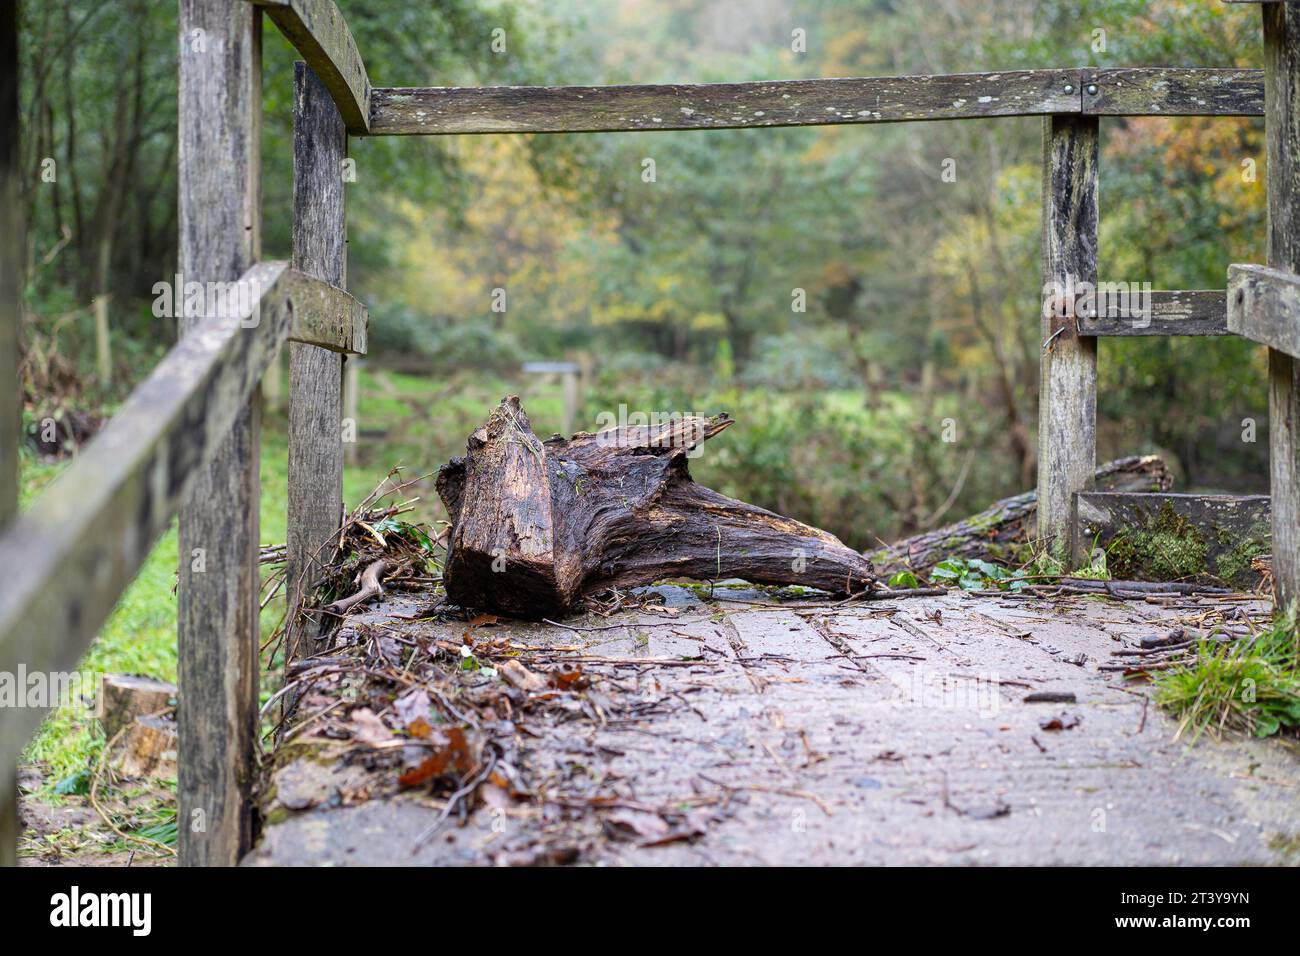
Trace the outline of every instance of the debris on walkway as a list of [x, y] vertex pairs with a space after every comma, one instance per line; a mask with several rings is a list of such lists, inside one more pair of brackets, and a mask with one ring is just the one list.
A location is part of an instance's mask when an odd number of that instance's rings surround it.
[[508, 396], [469, 437], [466, 457], [454, 459], [439, 470], [437, 488], [452, 520], [444, 578], [449, 599], [458, 604], [530, 619], [558, 616], [576, 609], [586, 595], [613, 587], [629, 588], [674, 578], [713, 580], [735, 577], [764, 584], [795, 585], [849, 595], [877, 584], [871, 563], [829, 533], [720, 494], [692, 480], [687, 461], [701, 445], [734, 423], [727, 415], [673, 417], [666, 421], [539, 440], [517, 396]]
[[289, 678], [302, 697], [270, 756], [262, 838], [247, 864], [459, 864], [478, 865], [787, 863], [1232, 864], [1284, 862], [1300, 831], [1300, 809], [1293, 786], [1300, 760], [1280, 743], [1240, 739], [1189, 748], [1139, 680], [1107, 669], [1149, 638], [1183, 628], [1242, 627], [1268, 613], [1264, 599], [1179, 594], [1177, 604], [1098, 594], [1003, 597], [955, 592], [891, 602], [848, 601], [718, 582], [701, 588], [663, 585], [609, 594], [577, 618], [530, 623], [450, 609], [433, 588], [389, 592], [348, 612], [329, 647], [295, 665]]

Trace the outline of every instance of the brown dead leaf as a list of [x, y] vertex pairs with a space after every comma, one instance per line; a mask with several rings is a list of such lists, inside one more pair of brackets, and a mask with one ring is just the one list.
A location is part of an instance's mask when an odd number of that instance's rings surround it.
[[367, 708], [363, 707], [353, 711], [350, 715], [350, 720], [353, 727], [353, 738], [359, 742], [374, 746], [383, 744], [393, 739], [393, 733], [374, 712]]
[[414, 768], [399, 776], [399, 783], [405, 787], [417, 786], [452, 772], [463, 778], [471, 773], [477, 765], [474, 743], [464, 727], [454, 726], [436, 729], [429, 738], [433, 746], [429, 754]]
[[1061, 714], [1053, 717], [1047, 717], [1040, 719], [1039, 724], [1040, 728], [1046, 731], [1059, 731], [1071, 729], [1077, 726], [1081, 723], [1081, 719], [1078, 715], [1066, 713]]
[[543, 689], [548, 685], [545, 679], [529, 670], [517, 660], [509, 660], [499, 666], [499, 674], [513, 686], [525, 691], [534, 691]]
[[582, 686], [583, 676], [581, 668], [575, 666], [571, 671], [558, 668], [548, 673], [549, 682], [555, 688], [563, 690], [572, 688], [576, 689]]

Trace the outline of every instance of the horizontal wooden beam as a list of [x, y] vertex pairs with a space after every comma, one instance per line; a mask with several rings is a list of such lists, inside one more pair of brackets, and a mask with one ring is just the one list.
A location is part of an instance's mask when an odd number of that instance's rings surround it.
[[365, 67], [344, 17], [332, 0], [249, 0], [263, 8], [285, 37], [296, 49], [326, 87], [340, 112], [349, 133], [363, 136], [369, 128], [372, 91]]
[[[224, 291], [236, 295], [239, 307], [222, 309], [183, 337], [64, 473], [0, 535], [0, 565], [6, 578], [0, 592], [0, 672], [55, 673], [72, 671], [157, 539], [176, 516], [182, 495], [199, 468], [210, 460], [287, 336], [292, 323], [292, 282], [286, 262], [258, 263]], [[6, 708], [0, 744], [0, 777], [11, 767], [46, 710], [42, 707]]]
[[1123, 68], [1084, 71], [1082, 108], [1085, 113], [1099, 115], [1130, 115], [1208, 116], [1219, 115], [1263, 116], [1264, 112], [1264, 79], [1262, 70], [1229, 69]]
[[372, 91], [371, 135], [462, 134], [517, 132], [535, 133], [713, 129], [944, 120], [1080, 112], [1080, 70], [1068, 69], [898, 77], [843, 78], [714, 84], [581, 87], [382, 88]]
[[1074, 532], [1084, 551], [1095, 546], [1106, 550], [1109, 571], [1118, 578], [1145, 580], [1202, 580], [1216, 578], [1232, 586], [1253, 588], [1261, 577], [1249, 569], [1252, 557], [1269, 551], [1270, 500], [1268, 495], [1243, 496], [1121, 492], [1082, 492], [1074, 495]]
[[368, 313], [367, 307], [345, 291], [301, 271], [289, 269], [280, 280], [283, 291], [290, 303], [293, 317], [289, 340], [314, 345], [338, 353], [364, 355], [367, 349]]
[[1130, 293], [1127, 304], [1112, 295], [1099, 296], [1098, 315], [1079, 317], [1079, 334], [1087, 336], [1119, 336], [1222, 335], [1229, 334], [1225, 307], [1226, 293], [1220, 290], [1185, 290], [1181, 291], [1150, 291], [1149, 308], [1144, 311], [1141, 295]]
[[1259, 265], [1233, 264], [1228, 268], [1227, 323], [1230, 331], [1293, 357], [1300, 358], [1300, 275]]

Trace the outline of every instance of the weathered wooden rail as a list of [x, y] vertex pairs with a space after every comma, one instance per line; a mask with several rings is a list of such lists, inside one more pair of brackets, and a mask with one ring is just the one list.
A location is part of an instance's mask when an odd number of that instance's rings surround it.
[[[183, 864], [235, 864], [251, 841], [258, 674], [258, 515], [259, 381], [284, 341], [291, 342], [288, 573], [291, 608], [296, 607], [322, 544], [336, 532], [342, 511], [341, 397], [345, 355], [365, 352], [366, 311], [346, 293], [344, 164], [349, 136], [676, 130], [954, 120], [1037, 115], [1044, 117], [1039, 474], [1039, 534], [1068, 546], [1079, 495], [1090, 493], [1095, 467], [1096, 336], [1242, 334], [1270, 347], [1273, 552], [1278, 601], [1300, 597], [1300, 358], [1300, 197], [1294, 165], [1300, 161], [1300, 37], [1295, 4], [1264, 3], [1266, 70], [1148, 68], [1047, 70], [700, 85], [528, 88], [372, 88], [348, 26], [332, 0], [180, 0], [180, 273], [184, 280], [256, 289], [246, 308], [184, 315], [181, 340], [81, 456], [32, 507], [16, 518], [18, 390], [0, 391], [0, 564], [10, 575], [0, 595], [0, 671], [55, 671], [74, 667], [158, 536], [179, 513], [180, 857]], [[1109, 301], [1084, 309], [1079, 289], [1097, 285], [1099, 117], [1139, 115], [1267, 115], [1270, 267], [1233, 267], [1229, 290], [1161, 291], [1138, 320]], [[293, 263], [260, 262], [260, 129], [261, 17], [263, 10], [305, 59], [295, 70]], [[17, 220], [17, 22], [0, 24], [0, 361], [15, 370], [22, 223]], [[0, 742], [0, 859], [12, 863], [16, 836], [15, 766], [20, 752], [45, 711], [32, 707], [5, 714]], [[297, 621], [290, 632], [290, 655], [310, 649], [315, 632]], [[1103, 503], [1116, 511], [1133, 502], [1110, 496]], [[1093, 496], [1084, 505], [1094, 517], [1103, 501]]]

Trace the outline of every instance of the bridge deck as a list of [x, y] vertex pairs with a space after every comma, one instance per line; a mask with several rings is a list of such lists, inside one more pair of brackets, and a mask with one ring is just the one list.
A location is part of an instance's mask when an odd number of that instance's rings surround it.
[[[277, 754], [263, 837], [247, 864], [511, 864], [561, 862], [629, 864], [1184, 864], [1295, 863], [1300, 834], [1300, 759], [1283, 744], [1259, 741], [1174, 741], [1175, 725], [1149, 701], [1146, 685], [1105, 669], [1123, 661], [1110, 653], [1208, 615], [1268, 612], [1264, 602], [1185, 599], [1169, 604], [1095, 598], [1033, 600], [952, 594], [883, 604], [778, 603], [762, 592], [659, 587], [639, 594], [665, 603], [570, 621], [568, 625], [416, 620], [429, 610], [429, 596], [393, 595], [349, 622], [328, 676], [314, 682]], [[495, 764], [472, 807], [449, 799], [453, 786], [401, 788], [398, 774], [440, 748], [404, 743], [387, 728], [415, 720], [427, 679], [435, 716], [450, 707], [479, 726], [469, 734], [466, 770]], [[523, 681], [577, 668], [583, 678], [566, 689], [514, 690], [500, 675]], [[479, 662], [497, 666], [497, 678], [458, 664], [467, 634]], [[1075, 702], [1026, 702], [1027, 695], [1074, 694]], [[357, 717], [356, 704], [368, 704], [380, 722]]]

